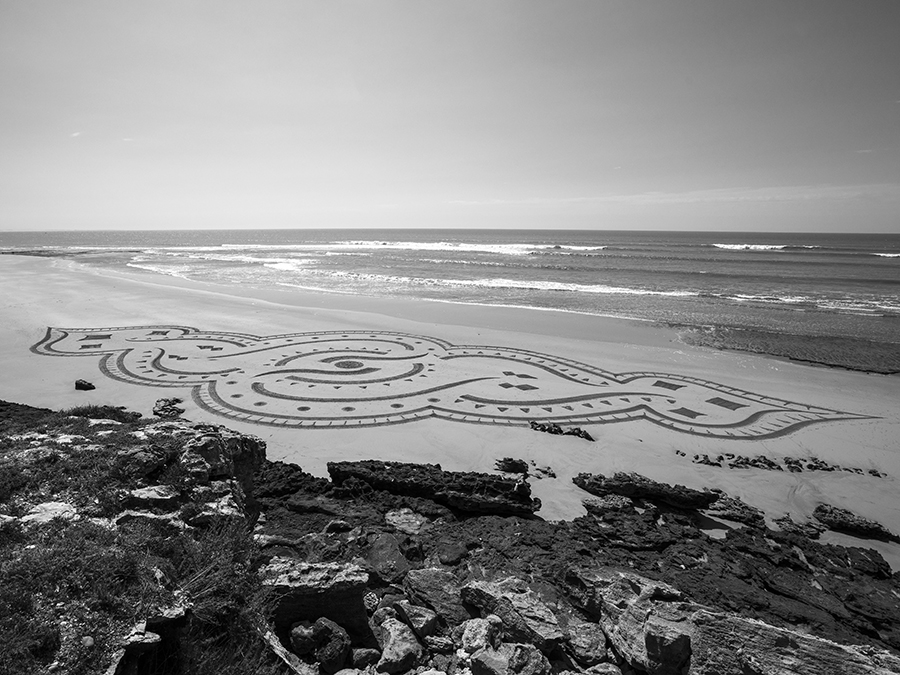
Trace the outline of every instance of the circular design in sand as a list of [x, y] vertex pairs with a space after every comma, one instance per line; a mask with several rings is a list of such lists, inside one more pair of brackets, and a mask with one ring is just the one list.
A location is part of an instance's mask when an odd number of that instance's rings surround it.
[[681, 433], [732, 439], [755, 439], [779, 436], [816, 422], [865, 418], [859, 415], [773, 398], [702, 379], [664, 372], [615, 373], [562, 357], [507, 347], [456, 345], [434, 338], [399, 333], [362, 331], [302, 333], [261, 337], [236, 333], [202, 331], [182, 326], [136, 326], [107, 328], [51, 328], [31, 350], [43, 355], [98, 358], [101, 371], [111, 378], [135, 384], [162, 387], [189, 387], [198, 406], [229, 419], [275, 426], [305, 428], [367, 427], [407, 422], [432, 417], [479, 424], [524, 425], [533, 420], [563, 424], [599, 424], [643, 419]]

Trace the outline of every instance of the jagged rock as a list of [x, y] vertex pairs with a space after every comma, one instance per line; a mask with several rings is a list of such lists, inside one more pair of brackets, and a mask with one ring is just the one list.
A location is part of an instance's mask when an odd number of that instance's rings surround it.
[[125, 502], [128, 507], [140, 509], [143, 508], [158, 508], [166, 510], [172, 510], [178, 507], [180, 500], [180, 494], [172, 485], [155, 485], [142, 488], [138, 488], [130, 491], [127, 496]]
[[596, 517], [603, 519], [605, 515], [618, 512], [634, 512], [634, 503], [632, 499], [619, 495], [611, 494], [606, 496], [587, 499], [582, 500], [582, 504], [587, 512]]
[[762, 511], [749, 505], [740, 499], [723, 494], [704, 510], [709, 515], [756, 527], [762, 526], [765, 521], [765, 516]]
[[597, 474], [580, 473], [572, 481], [579, 487], [596, 496], [602, 497], [612, 494], [616, 494], [636, 499], [643, 499], [684, 509], [704, 509], [718, 499], [720, 493], [696, 490], [680, 485], [670, 485], [652, 480], [636, 473], [617, 472], [610, 478]]
[[440, 654], [449, 654], [453, 652], [455, 646], [453, 640], [445, 636], [437, 636], [433, 635], [425, 637], [424, 641], [429, 650], [433, 653]]
[[73, 505], [66, 502], [55, 501], [51, 501], [35, 505], [30, 508], [27, 514], [21, 517], [20, 520], [23, 524], [43, 524], [55, 519], [72, 520], [78, 519], [78, 515], [77, 511]]
[[240, 521], [245, 519], [245, 515], [232, 494], [227, 494], [213, 501], [202, 504], [199, 511], [186, 519], [189, 525], [196, 526], [205, 526], [226, 521]]
[[879, 523], [859, 516], [848, 510], [825, 504], [820, 504], [813, 510], [813, 517], [832, 530], [860, 537], [895, 542], [900, 542], [900, 537], [889, 530]]
[[484, 648], [471, 655], [471, 668], [473, 675], [549, 675], [551, 668], [547, 658], [534, 646], [530, 644], [507, 644], [501, 645], [498, 649]]
[[432, 610], [412, 604], [404, 600], [394, 604], [395, 609], [402, 620], [411, 627], [417, 636], [422, 639], [434, 634], [436, 628], [437, 618], [437, 614]]
[[502, 627], [502, 620], [495, 615], [488, 615], [488, 617], [471, 619], [461, 624], [457, 629], [460, 633], [460, 648], [467, 653], [472, 654], [482, 649], [496, 649], [499, 645], [499, 638]]
[[509, 473], [514, 473], [528, 475], [529, 470], [528, 463], [524, 460], [510, 457], [506, 457], [495, 461], [495, 468], [499, 471]]
[[691, 650], [689, 617], [697, 606], [681, 602], [682, 596], [680, 591], [666, 584], [648, 579], [632, 573], [603, 568], [593, 570], [569, 569], [564, 577], [571, 597], [576, 604], [598, 621], [616, 652], [633, 666], [654, 675], [679, 675], [690, 657]]
[[126, 476], [145, 477], [163, 468], [166, 464], [166, 457], [147, 448], [139, 447], [126, 449], [117, 453], [115, 460], [115, 465], [118, 472]]
[[448, 625], [456, 625], [470, 618], [469, 614], [462, 604], [460, 596], [460, 587], [454, 575], [445, 570], [437, 568], [426, 568], [417, 570], [410, 570], [404, 580], [404, 586], [411, 599], [434, 610]]
[[606, 636], [598, 624], [580, 620], [575, 617], [570, 617], [565, 632], [565, 642], [572, 657], [578, 664], [584, 667], [590, 667], [607, 660], [608, 654], [606, 646], [607, 642]]
[[276, 556], [260, 570], [260, 578], [263, 584], [271, 589], [275, 598], [273, 617], [276, 627], [285, 630], [303, 620], [312, 621], [324, 616], [334, 621], [344, 628], [355, 642], [364, 643], [371, 635], [363, 599], [369, 575], [357, 565], [334, 563], [311, 563], [295, 559]]
[[564, 581], [568, 594], [576, 606], [584, 611], [594, 620], [599, 620], [605, 616], [611, 616], [613, 620], [626, 608], [639, 599], [674, 601], [682, 600], [684, 596], [679, 590], [665, 583], [648, 579], [634, 573], [603, 567], [591, 569], [573, 567], [566, 570]]
[[316, 649], [318, 642], [314, 625], [308, 621], [303, 621], [291, 627], [290, 634], [290, 638], [291, 650], [297, 655], [302, 656], [311, 653]]
[[254, 474], [265, 458], [266, 443], [257, 437], [238, 433], [221, 426], [205, 425], [195, 425], [187, 427], [192, 436], [186, 441], [178, 460], [182, 468], [198, 482], [205, 483], [217, 478], [233, 478], [239, 482], [245, 494], [254, 494], [253, 485]]
[[181, 416], [185, 412], [183, 408], [178, 407], [178, 404], [183, 403], [181, 398], [160, 398], [155, 403], [152, 412], [155, 416], [167, 419], [173, 419]]
[[400, 509], [390, 511], [384, 515], [386, 523], [395, 529], [406, 534], [413, 535], [419, 534], [429, 521], [427, 518], [405, 507]]
[[690, 618], [693, 627], [691, 640], [692, 654], [689, 675], [717, 675], [723, 673], [733, 673], [809, 675], [885, 675], [900, 673], [900, 658], [881, 650], [843, 645], [802, 633], [772, 626], [759, 621], [699, 610]]
[[405, 672], [418, 665], [423, 655], [423, 650], [411, 628], [397, 619], [387, 617], [381, 625], [381, 640], [382, 652], [381, 657], [375, 667], [378, 672], [397, 673]]
[[88, 391], [93, 390], [97, 387], [90, 382], [83, 379], [76, 379], [74, 385], [74, 389], [81, 391]]
[[495, 614], [503, 621], [504, 635], [512, 641], [531, 643], [547, 654], [562, 640], [563, 635], [556, 617], [537, 595], [521, 579], [508, 578], [495, 582], [470, 582], [461, 588], [461, 597], [463, 601], [479, 608], [483, 615]]
[[788, 513], [780, 518], [773, 519], [772, 522], [776, 524], [781, 531], [812, 539], [818, 539], [827, 528], [823, 525], [811, 519], [801, 523], [796, 523]]
[[400, 550], [398, 539], [391, 534], [381, 533], [374, 538], [365, 559], [378, 577], [388, 584], [401, 582], [410, 569], [409, 563]]
[[313, 626], [316, 640], [315, 658], [324, 673], [335, 673], [343, 668], [350, 653], [351, 645], [350, 639], [346, 631], [336, 623], [324, 617], [320, 617]]
[[540, 500], [531, 497], [531, 489], [527, 482], [489, 474], [442, 471], [439, 465], [390, 462], [368, 460], [355, 462], [328, 462], [327, 467], [333, 482], [339, 486], [350, 479], [357, 479], [376, 489], [399, 495], [425, 498], [457, 510], [470, 513], [529, 516], [540, 508]]

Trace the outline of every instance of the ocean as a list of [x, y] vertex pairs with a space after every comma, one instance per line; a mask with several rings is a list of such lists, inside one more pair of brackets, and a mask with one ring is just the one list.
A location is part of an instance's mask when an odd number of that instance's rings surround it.
[[679, 327], [688, 342], [760, 352], [814, 362], [880, 372], [900, 372], [900, 235], [844, 234], [517, 230], [330, 230], [137, 231], [0, 233], [0, 252], [71, 257], [86, 265], [126, 269], [143, 274], [159, 274], [218, 284], [287, 290], [294, 288], [336, 293], [555, 310], [646, 320]]

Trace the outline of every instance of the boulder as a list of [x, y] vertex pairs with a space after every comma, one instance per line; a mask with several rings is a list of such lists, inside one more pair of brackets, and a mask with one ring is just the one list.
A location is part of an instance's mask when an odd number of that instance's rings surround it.
[[474, 675], [549, 675], [551, 668], [549, 661], [535, 646], [528, 644], [501, 644], [498, 649], [488, 648], [482, 649], [471, 655], [471, 670]]
[[418, 637], [423, 639], [435, 633], [437, 618], [437, 614], [433, 611], [427, 608], [411, 604], [405, 599], [394, 604], [394, 607], [400, 619], [410, 626]]
[[351, 642], [348, 634], [343, 628], [334, 622], [324, 617], [320, 617], [314, 625], [317, 641], [315, 652], [315, 658], [324, 673], [335, 673], [344, 667], [350, 654]]
[[425, 568], [417, 570], [410, 570], [404, 580], [404, 586], [410, 598], [419, 604], [431, 608], [449, 625], [456, 625], [470, 618], [469, 612], [462, 605], [459, 585], [454, 575], [445, 570], [437, 568]]
[[467, 584], [461, 588], [461, 597], [463, 601], [478, 608], [483, 615], [494, 614], [501, 618], [505, 637], [514, 642], [526, 642], [534, 645], [547, 654], [562, 640], [563, 635], [555, 615], [542, 601], [540, 597], [521, 580], [510, 577], [494, 582], [475, 581]]
[[28, 513], [19, 519], [24, 524], [44, 524], [58, 518], [65, 520], [77, 520], [79, 517], [74, 506], [66, 502], [52, 501], [35, 505], [29, 509]]
[[375, 536], [366, 555], [366, 560], [378, 577], [387, 584], [400, 583], [410, 569], [409, 563], [400, 550], [399, 543], [394, 534], [382, 533]]
[[477, 618], [466, 621], [458, 627], [460, 634], [460, 641], [461, 649], [469, 655], [483, 649], [496, 649], [499, 645], [499, 638], [502, 627], [502, 621], [495, 615], [490, 615], [486, 618]]
[[388, 525], [405, 534], [412, 535], [418, 534], [426, 527], [429, 522], [428, 518], [413, 511], [411, 508], [403, 508], [390, 511], [385, 514], [385, 520]]
[[344, 628], [355, 643], [363, 643], [372, 639], [363, 599], [369, 575], [360, 567], [352, 564], [328, 563], [311, 563], [291, 558], [276, 556], [259, 572], [262, 583], [273, 591], [274, 598], [273, 619], [277, 629], [286, 631], [290, 627], [304, 620], [314, 621], [321, 617], [329, 618]]
[[509, 457], [505, 457], [495, 461], [495, 468], [499, 471], [507, 473], [513, 473], [522, 474], [527, 476], [529, 472], [529, 465], [525, 460]]
[[454, 509], [472, 514], [488, 514], [530, 516], [540, 508], [540, 501], [531, 497], [531, 487], [523, 480], [483, 473], [443, 471], [439, 465], [366, 460], [351, 462], [329, 462], [326, 466], [334, 484], [339, 486], [350, 479], [360, 480], [376, 489], [399, 495], [425, 498]]
[[411, 629], [405, 624], [395, 618], [386, 618], [381, 625], [381, 640], [382, 654], [375, 667], [376, 671], [390, 673], [399, 673], [407, 671], [418, 665], [423, 655], [423, 650]]
[[590, 667], [608, 660], [607, 641], [606, 636], [599, 624], [583, 621], [571, 615], [565, 630], [565, 644], [568, 652], [576, 663], [584, 667]]
[[153, 415], [166, 419], [172, 419], [180, 417], [184, 412], [183, 408], [178, 407], [178, 404], [182, 403], [182, 399], [178, 398], [160, 398], [155, 403], [152, 411]]
[[361, 670], [365, 669], [369, 666], [376, 664], [380, 658], [381, 654], [379, 650], [372, 648], [356, 648], [351, 650], [351, 661], [353, 668]]
[[125, 502], [128, 507], [133, 508], [158, 508], [164, 510], [173, 510], [178, 507], [180, 500], [180, 494], [172, 485], [155, 485], [142, 488], [138, 488], [130, 491], [126, 497]]
[[655, 481], [636, 473], [617, 472], [610, 479], [601, 474], [580, 473], [572, 480], [577, 486], [594, 495], [600, 497], [615, 494], [636, 499], [644, 499], [651, 502], [665, 504], [673, 507], [690, 510], [706, 508], [720, 497], [718, 492], [696, 490], [680, 485], [670, 485]]
[[76, 379], [74, 385], [75, 390], [84, 391], [94, 390], [97, 387], [90, 382], [83, 379]]
[[832, 530], [860, 537], [900, 543], [900, 538], [881, 524], [857, 515], [848, 510], [825, 504], [820, 504], [813, 510], [813, 517]]

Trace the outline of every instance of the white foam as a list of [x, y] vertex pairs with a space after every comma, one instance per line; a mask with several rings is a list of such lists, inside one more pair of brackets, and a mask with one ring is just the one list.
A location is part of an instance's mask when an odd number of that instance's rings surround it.
[[719, 249], [731, 250], [748, 250], [755, 251], [782, 250], [788, 247], [785, 245], [748, 244], [723, 244], [715, 243], [711, 245]]
[[892, 258], [896, 258], [900, 257], [900, 253], [873, 253], [870, 255], [873, 255], [881, 257]]

